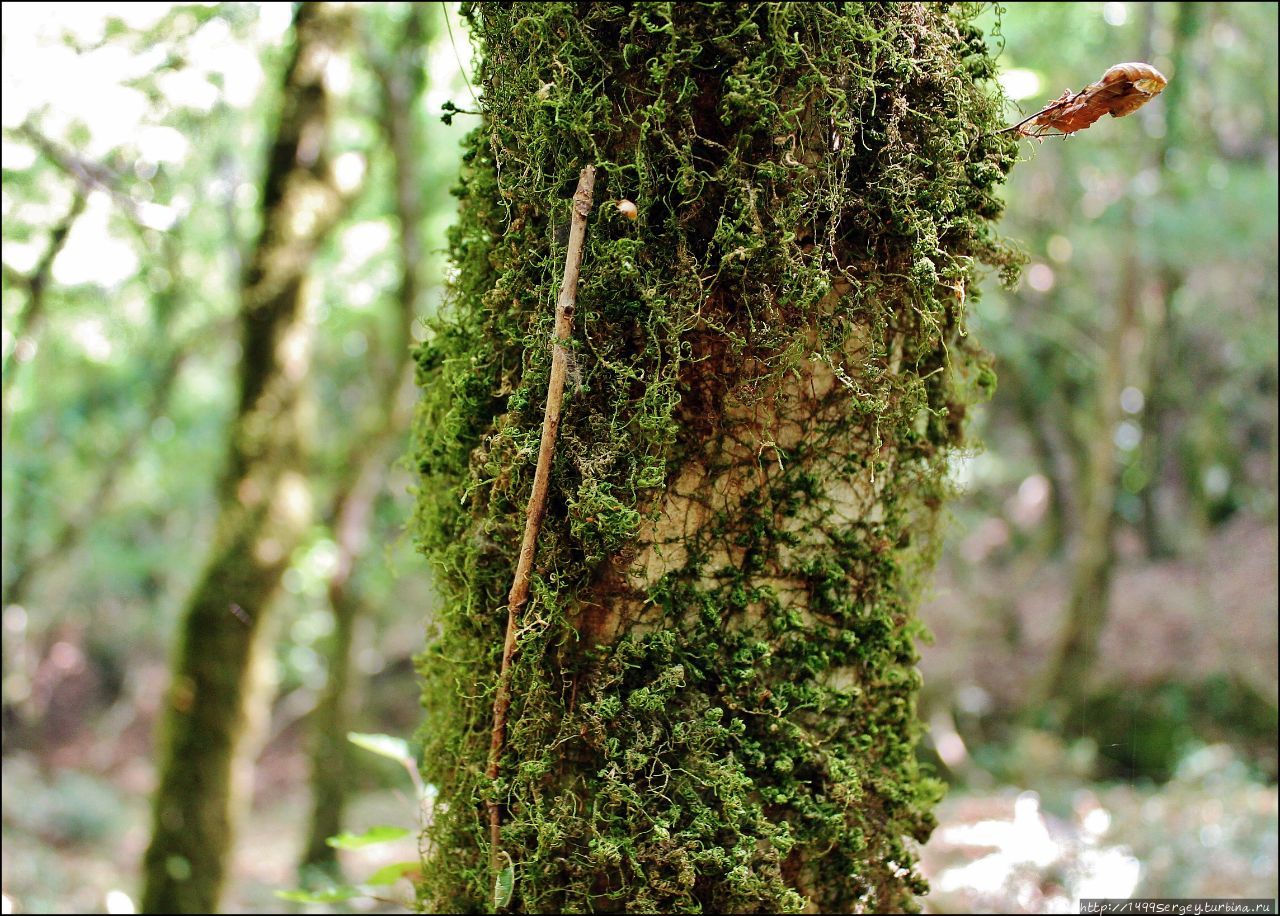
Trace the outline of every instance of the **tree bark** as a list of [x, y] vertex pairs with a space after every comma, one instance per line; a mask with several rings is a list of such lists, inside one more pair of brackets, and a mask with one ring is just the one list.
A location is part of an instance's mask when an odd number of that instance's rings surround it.
[[318, 247], [340, 213], [343, 201], [324, 154], [329, 125], [325, 67], [348, 33], [347, 13], [330, 4], [302, 3], [294, 19], [294, 51], [286, 72], [281, 111], [264, 180], [262, 231], [242, 280], [240, 402], [230, 431], [228, 469], [221, 486], [219, 516], [206, 566], [187, 604], [165, 712], [160, 779], [155, 798], [152, 838], [144, 860], [144, 913], [216, 912], [233, 837], [234, 815], [250, 765], [245, 734], [252, 731], [254, 678], [266, 652], [266, 618], [283, 572], [309, 520], [309, 497], [303, 473], [306, 416], [304, 392], [308, 375], [311, 332], [305, 309], [305, 277]]
[[[482, 46], [483, 123], [470, 142], [452, 251], [459, 271], [450, 308], [418, 355], [424, 396], [416, 428], [421, 543], [434, 563], [444, 600], [421, 670], [425, 681], [424, 774], [440, 789], [428, 840], [421, 902], [434, 911], [833, 912], [910, 909], [923, 887], [907, 837], [927, 838], [938, 785], [918, 773], [914, 604], [919, 578], [931, 563], [950, 450], [962, 444], [965, 408], [992, 379], [962, 327], [975, 262], [1010, 263], [988, 227], [1001, 208], [994, 191], [1014, 159], [998, 105], [977, 87], [994, 70], [979, 32], [959, 14], [931, 4], [525, 4], [468, 7]], [[533, 477], [552, 358], [553, 301], [564, 261], [570, 194], [584, 165], [598, 169], [548, 504], [510, 670], [512, 700], [497, 779], [484, 775], [510, 585]], [[501, 872], [490, 868], [489, 804], [501, 810]]]

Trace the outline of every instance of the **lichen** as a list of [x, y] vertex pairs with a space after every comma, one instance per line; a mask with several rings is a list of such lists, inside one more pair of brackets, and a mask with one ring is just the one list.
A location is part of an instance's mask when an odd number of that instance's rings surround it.
[[[470, 135], [451, 246], [458, 279], [418, 358], [423, 395], [417, 419], [418, 538], [436, 571], [444, 602], [423, 660], [425, 776], [439, 787], [420, 892], [424, 909], [474, 913], [490, 906], [485, 801], [496, 796], [504, 807], [503, 848], [517, 865], [512, 910], [528, 912], [771, 912], [911, 909], [923, 889], [908, 838], [926, 839], [939, 786], [916, 767], [915, 591], [932, 557], [949, 456], [964, 445], [964, 412], [993, 379], [963, 325], [979, 262], [1012, 270], [1015, 262], [989, 228], [1002, 209], [995, 190], [1014, 161], [1015, 141], [1003, 135], [991, 61], [969, 5], [815, 3], [524, 3], [465, 6], [482, 50], [483, 125]], [[570, 379], [530, 602], [523, 615], [513, 670], [514, 702], [498, 785], [483, 777], [506, 607], [537, 451], [569, 200], [579, 168], [590, 161], [600, 173], [578, 295]], [[638, 206], [634, 221], [609, 204], [622, 197]]]

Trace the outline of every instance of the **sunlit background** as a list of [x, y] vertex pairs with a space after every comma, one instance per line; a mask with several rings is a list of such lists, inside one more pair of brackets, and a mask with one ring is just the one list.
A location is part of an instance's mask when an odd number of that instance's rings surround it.
[[[938, 573], [921, 613], [935, 637], [923, 650], [925, 756], [952, 786], [922, 860], [933, 887], [929, 912], [1074, 912], [1079, 897], [1277, 896], [1277, 768], [1277, 12], [1271, 3], [1022, 3], [984, 11], [1013, 123], [1121, 61], [1148, 61], [1171, 79], [1166, 93], [1126, 120], [1105, 119], [1071, 139], [1024, 140], [1001, 231], [1027, 254], [1020, 285], [1004, 290], [995, 276], [970, 294], [973, 333], [993, 355], [1000, 387], [973, 420], [984, 447], [956, 461], [957, 498]], [[239, 359], [234, 323], [241, 261], [255, 234], [268, 124], [276, 110], [291, 16], [289, 4], [10, 4], [3, 6], [3, 912], [133, 912], [154, 777], [152, 734], [182, 603], [205, 558]], [[240, 835], [227, 911], [280, 912], [276, 891], [294, 886], [307, 806], [307, 720], [324, 685], [332, 621], [325, 590], [339, 553], [323, 509], [377, 404], [366, 370], [386, 353], [398, 281], [390, 156], [379, 134], [368, 53], [404, 20], [403, 4], [359, 6], [363, 39], [331, 63], [338, 175], [356, 200], [316, 262], [307, 310], [317, 329], [313, 387], [316, 447], [310, 484], [318, 519], [285, 576], [277, 642], [277, 692], [251, 814]], [[430, 576], [401, 529], [411, 508], [409, 470], [388, 466], [355, 579], [363, 603], [355, 659], [361, 682], [360, 731], [411, 737], [419, 716], [412, 664], [432, 615]], [[462, 136], [475, 101], [463, 73], [472, 51], [454, 6], [435, 5], [419, 103], [425, 206], [421, 315], [437, 308], [447, 276], [443, 251]], [[412, 821], [411, 787], [396, 765], [370, 754], [352, 791], [351, 829]], [[355, 877], [413, 852], [412, 839], [399, 848], [343, 854]], [[1086, 637], [1061, 680], [1065, 635], [1084, 608]], [[332, 906], [335, 913], [397, 908], [367, 897]]]

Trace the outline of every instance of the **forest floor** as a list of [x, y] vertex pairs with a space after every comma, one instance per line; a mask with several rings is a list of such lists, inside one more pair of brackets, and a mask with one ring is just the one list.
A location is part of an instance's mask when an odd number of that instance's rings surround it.
[[[1144, 783], [1095, 784], [1060, 778], [1033, 791], [1007, 786], [953, 791], [938, 809], [939, 826], [922, 853], [923, 868], [934, 890], [924, 902], [926, 912], [1073, 913], [1081, 896], [1224, 897], [1275, 897], [1277, 888], [1277, 786], [1260, 783], [1226, 745], [1205, 748], [1185, 760], [1174, 780], [1160, 786]], [[75, 770], [43, 771], [32, 757], [17, 754], [6, 759], [3, 772], [4, 810], [4, 913], [130, 912], [139, 884], [137, 867], [148, 836], [146, 794]], [[387, 891], [403, 904], [362, 898], [331, 906], [301, 906], [278, 899], [275, 892], [296, 886], [296, 864], [307, 812], [303, 781], [295, 792], [261, 791], [241, 832], [224, 913], [311, 912], [315, 913], [408, 912], [412, 895], [406, 881]], [[413, 826], [407, 793], [380, 791], [358, 795], [350, 811], [349, 830], [361, 831], [378, 824]], [[392, 843], [343, 853], [348, 878], [357, 881], [384, 865], [417, 856], [413, 837]], [[304, 756], [276, 756], [272, 764], [294, 774], [306, 771]]]
[[1247, 768], [1225, 744], [1199, 750], [1185, 760], [1173, 780], [1160, 786], [1144, 783], [1089, 784], [1064, 780], [1035, 791], [1004, 787], [991, 791], [960, 790], [949, 795], [938, 809], [939, 826], [923, 851], [923, 868], [933, 890], [923, 903], [926, 913], [1076, 913], [1080, 898], [1275, 898], [1277, 887], [1277, 787], [1252, 781]]

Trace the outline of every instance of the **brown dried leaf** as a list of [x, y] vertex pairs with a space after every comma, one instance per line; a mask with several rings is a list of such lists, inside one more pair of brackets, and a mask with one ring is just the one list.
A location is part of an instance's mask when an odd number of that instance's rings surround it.
[[1062, 96], [1012, 128], [1021, 136], [1039, 137], [1070, 134], [1088, 127], [1105, 114], [1118, 118], [1130, 114], [1162, 91], [1167, 84], [1167, 79], [1155, 68], [1145, 63], [1131, 62], [1118, 64], [1108, 69], [1100, 80], [1087, 86], [1076, 94], [1067, 89]]

